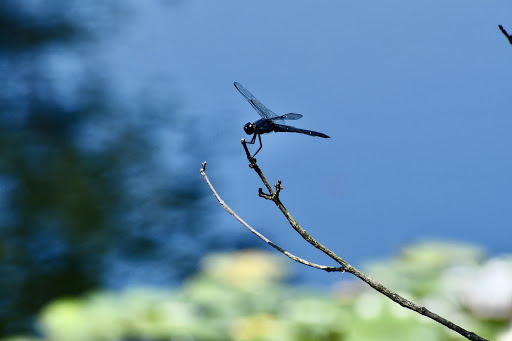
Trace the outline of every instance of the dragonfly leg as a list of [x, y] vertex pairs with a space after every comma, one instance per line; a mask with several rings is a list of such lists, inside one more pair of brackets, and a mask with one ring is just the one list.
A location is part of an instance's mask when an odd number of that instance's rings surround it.
[[[254, 153], [252, 157], [254, 158], [258, 152], [262, 149], [262, 145], [261, 136], [262, 135], [258, 134], [258, 138], [260, 143], [260, 147], [259, 148], [256, 152], [257, 153]], [[255, 137], [256, 137], [255, 135], [254, 139], [255, 141]]]
[[251, 142], [246, 142], [249, 144], [254, 144], [256, 139], [256, 135], [258, 134], [254, 134], [251, 140]]

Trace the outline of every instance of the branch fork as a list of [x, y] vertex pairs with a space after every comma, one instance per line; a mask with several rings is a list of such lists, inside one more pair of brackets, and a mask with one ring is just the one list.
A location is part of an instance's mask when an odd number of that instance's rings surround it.
[[280, 179], [274, 186], [275, 192], [271, 187], [257, 164], [257, 160], [251, 156], [244, 138], [241, 142], [246, 153], [250, 168], [254, 169], [268, 190], [268, 194], [263, 192], [263, 188], [259, 188], [258, 195], [264, 199], [273, 201], [282, 212], [294, 230], [302, 236], [307, 242], [327, 255], [341, 266], [337, 267], [315, 264], [292, 254], [275, 244], [244, 221], [221, 199], [210, 182], [206, 174], [206, 162], [203, 163], [200, 172], [220, 204], [224, 209], [253, 233], [272, 247], [295, 261], [305, 265], [329, 272], [347, 272], [354, 275], [382, 294], [386, 296], [393, 301], [404, 307], [414, 311], [431, 319], [462, 335], [469, 340], [483, 341], [487, 340], [461, 327], [421, 306], [420, 306], [390, 290], [355, 268], [322, 244], [317, 241], [304, 230], [285, 207], [280, 200], [279, 195], [283, 187]]
[[274, 191], [268, 194], [264, 193], [262, 188], [259, 188], [258, 193], [259, 196], [267, 200], [275, 201], [279, 199], [279, 194], [283, 187], [281, 184], [281, 180], [278, 180], [278, 183], [274, 185], [275, 189], [275, 193]]

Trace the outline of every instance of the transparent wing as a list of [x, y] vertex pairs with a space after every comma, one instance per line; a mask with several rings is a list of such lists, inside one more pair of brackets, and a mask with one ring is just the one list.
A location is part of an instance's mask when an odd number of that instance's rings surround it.
[[303, 115], [301, 114], [293, 113], [289, 113], [270, 119], [275, 122], [277, 120], [297, 120], [303, 117]]
[[[237, 89], [246, 99], [253, 107], [259, 114], [262, 118], [267, 119], [274, 119], [278, 117], [278, 115], [277, 115], [265, 106], [245, 88], [239, 83], [235, 81], [234, 85]], [[279, 119], [277, 120], [281, 120], [283, 119]]]

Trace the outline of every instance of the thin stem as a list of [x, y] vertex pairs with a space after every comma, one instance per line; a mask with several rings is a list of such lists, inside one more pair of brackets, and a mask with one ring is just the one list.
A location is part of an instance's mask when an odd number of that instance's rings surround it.
[[254, 169], [268, 190], [268, 195], [260, 188], [258, 192], [260, 196], [267, 200], [272, 200], [285, 216], [294, 230], [300, 234], [305, 240], [316, 248], [320, 250], [341, 265], [341, 267], [328, 267], [312, 263], [291, 254], [273, 243], [251, 227], [235, 214], [220, 198], [211, 184], [205, 172], [206, 161], [200, 171], [211, 190], [223, 208], [232, 215], [247, 228], [267, 243], [290, 258], [303, 264], [327, 271], [338, 271], [351, 273], [385, 296], [402, 306], [420, 314], [426, 316], [456, 332], [470, 340], [481, 341], [487, 341], [487, 340], [461, 327], [421, 306], [417, 305], [385, 287], [381, 284], [362, 273], [322, 244], [317, 241], [303, 229], [281, 202], [279, 198], [279, 194], [282, 188], [280, 180], [276, 186], [276, 191], [274, 191], [266, 179], [256, 162], [255, 158], [251, 156], [244, 139], [241, 140], [250, 164], [250, 168]]
[[333, 271], [343, 272], [343, 268], [339, 267], [333, 267], [321, 265], [314, 263], [308, 261], [294, 255], [275, 244], [263, 235], [253, 228], [242, 219], [222, 200], [215, 190], [206, 174], [205, 168], [206, 166], [206, 160], [202, 165], [200, 172], [204, 178], [209, 187], [223, 208], [237, 220], [248, 229], [257, 236], [271, 246], [277, 250], [293, 260], [308, 266], [320, 269], [329, 272], [335, 272]]
[[[281, 211], [289, 222], [293, 229], [297, 232], [309, 243], [327, 255], [341, 265], [346, 272], [351, 273], [369, 285], [376, 290], [402, 306], [412, 310], [430, 318], [437, 322], [442, 324], [460, 334], [470, 340], [487, 340], [469, 331], [432, 312], [426, 308], [418, 305], [412, 302], [385, 287], [381, 284], [362, 273], [332, 251], [316, 240], [303, 229], [281, 202], [278, 195], [276, 195], [272, 192], [267, 180], [253, 158], [249, 158], [250, 154], [248, 154], [248, 159], [251, 164], [251, 168], [254, 169], [268, 189], [271, 194], [270, 196], [264, 196], [265, 199], [273, 201]], [[247, 148], [243, 140], [242, 140], [245, 150]], [[281, 186], [280, 181], [278, 186]]]
[[509, 41], [510, 44], [512, 44], [512, 35], [509, 35], [505, 29], [504, 29], [502, 25], [500, 25], [498, 26], [502, 33], [506, 36]]

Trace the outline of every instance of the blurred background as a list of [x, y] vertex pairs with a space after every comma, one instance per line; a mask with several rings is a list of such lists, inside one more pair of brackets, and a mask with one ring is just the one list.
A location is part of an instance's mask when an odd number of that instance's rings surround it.
[[[512, 2], [483, 2], [475, 0], [404, 2], [396, 1], [263, 1], [248, 3], [230, 0], [214, 2], [173, 0], [84, 2], [71, 0], [4, 0], [0, 4], [0, 336], [26, 335], [48, 339], [47, 306], [66, 297], [79, 300], [93, 292], [118, 293], [142, 287], [151, 288], [150, 301], [170, 299], [157, 290], [183, 290], [199, 279], [217, 280], [208, 271], [227, 274], [222, 261], [200, 261], [209, 254], [267, 247], [222, 210], [199, 174], [202, 161], [208, 161], [207, 173], [220, 195], [242, 218], [285, 249], [311, 261], [329, 265], [335, 265], [297, 236], [274, 206], [256, 195], [261, 183], [249, 166], [240, 143], [244, 124], [260, 118], [232, 85], [237, 80], [275, 113], [298, 112], [305, 116], [292, 125], [329, 134], [330, 140], [285, 133], [264, 135], [258, 163], [271, 183], [283, 180], [282, 202], [310, 234], [357, 267], [393, 259], [424, 260], [423, 256], [408, 257], [412, 249], [446, 255], [441, 262], [434, 257], [437, 272], [458, 260], [475, 267], [507, 256], [511, 252], [512, 151], [510, 95], [512, 47], [497, 26], [501, 24], [512, 34]], [[301, 286], [318, 293], [345, 285], [343, 292], [359, 292], [349, 285], [350, 278], [295, 265], [269, 262], [269, 268], [283, 268], [280, 285]], [[506, 324], [512, 315], [512, 308], [505, 306], [503, 315], [481, 318]], [[252, 339], [237, 329], [230, 336], [206, 333], [219, 339]], [[503, 299], [512, 282], [506, 275], [501, 290], [488, 289]], [[259, 315], [242, 326], [275, 323]], [[426, 294], [403, 283], [394, 284], [405, 291]], [[109, 339], [147, 339], [132, 333]], [[465, 310], [481, 311], [481, 306], [466, 303]], [[169, 339], [169, 334], [156, 334], [155, 339]], [[304, 333], [316, 339], [330, 336]], [[396, 275], [383, 271], [379, 278]]]

